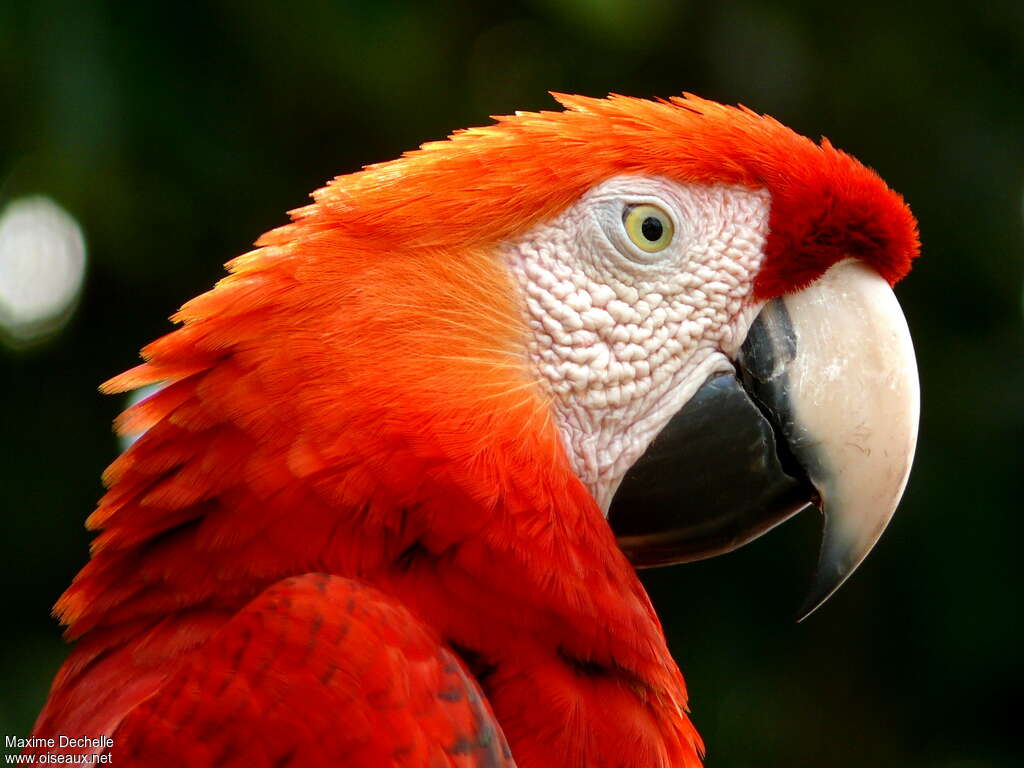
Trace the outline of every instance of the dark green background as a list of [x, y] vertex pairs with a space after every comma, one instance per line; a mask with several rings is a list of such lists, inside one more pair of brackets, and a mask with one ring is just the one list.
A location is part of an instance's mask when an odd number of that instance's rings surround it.
[[3, 0], [0, 4], [0, 195], [49, 194], [81, 221], [92, 261], [81, 306], [66, 331], [43, 347], [0, 351], [4, 416], [0, 580], [7, 628], [0, 636], [0, 732], [26, 735], [65, 650], [47, 610], [87, 557], [83, 520], [100, 492], [99, 473], [117, 451], [109, 426], [122, 401], [96, 394], [98, 382], [134, 363], [137, 347], [168, 329], [167, 314], [217, 279], [222, 261], [242, 251], [327, 179], [511, 110], [552, 107], [545, 90], [666, 96], [686, 90], [767, 112], [812, 138], [824, 134], [871, 165], [907, 198], [920, 220], [925, 255], [898, 291], [917, 344], [923, 389], [923, 416], [918, 458], [905, 500], [880, 545], [853, 580], [821, 611], [801, 626], [792, 622], [816, 553], [817, 518], [809, 513], [735, 555], [644, 575], [691, 689], [694, 718], [709, 744], [708, 766], [930, 766], [972, 768], [1021, 765], [1021, 568], [1024, 402], [1022, 323], [1022, 192], [1024, 188], [1024, 2], [976, 3], [952, 16], [947, 3], [894, 9], [890, 3], [675, 2], [652, 0], [509, 0], [494, 4], [389, 2], [179, 3]]

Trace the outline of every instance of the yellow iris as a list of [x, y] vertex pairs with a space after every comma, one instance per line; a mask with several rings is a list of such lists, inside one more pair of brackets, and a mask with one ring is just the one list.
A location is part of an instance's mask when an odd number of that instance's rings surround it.
[[629, 207], [624, 214], [624, 222], [627, 233], [631, 241], [642, 250], [649, 253], [659, 252], [668, 246], [672, 239], [674, 232], [672, 221], [666, 212], [655, 206], [646, 204]]

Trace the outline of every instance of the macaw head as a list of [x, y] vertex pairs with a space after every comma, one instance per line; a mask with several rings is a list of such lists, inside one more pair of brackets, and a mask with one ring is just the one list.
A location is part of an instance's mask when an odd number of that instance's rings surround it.
[[883, 531], [905, 488], [916, 441], [920, 394], [910, 333], [890, 287], [907, 272], [919, 249], [915, 223], [906, 205], [874, 173], [826, 142], [815, 145], [772, 120], [689, 96], [655, 104], [619, 97], [603, 100], [558, 97], [568, 109], [558, 126], [577, 139], [560, 149], [573, 168], [552, 164], [556, 178], [586, 178], [586, 187], [562, 210], [503, 240], [497, 251], [510, 272], [529, 328], [526, 346], [530, 369], [548, 393], [572, 467], [608, 516], [623, 548], [636, 565], [657, 565], [711, 556], [739, 547], [812, 502], [825, 513], [824, 542], [803, 616], [818, 607], [861, 562]]

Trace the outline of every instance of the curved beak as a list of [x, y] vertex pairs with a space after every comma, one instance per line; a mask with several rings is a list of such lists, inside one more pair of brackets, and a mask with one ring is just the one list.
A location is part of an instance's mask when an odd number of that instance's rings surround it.
[[736, 363], [737, 373], [713, 376], [671, 420], [625, 476], [610, 505], [609, 521], [624, 551], [637, 566], [652, 566], [705, 558], [733, 550], [813, 503], [825, 517], [822, 548], [809, 595], [800, 611], [803, 619], [821, 605], [863, 561], [890, 520], [906, 485], [915, 450], [919, 412], [919, 388], [914, 351], [906, 322], [889, 284], [869, 267], [851, 259], [836, 264], [808, 289], [768, 302], [753, 324]]

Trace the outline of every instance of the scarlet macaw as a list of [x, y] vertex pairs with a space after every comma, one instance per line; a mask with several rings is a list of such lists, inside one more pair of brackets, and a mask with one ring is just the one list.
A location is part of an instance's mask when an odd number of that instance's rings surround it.
[[633, 567], [692, 559], [734, 549], [813, 501], [827, 514], [823, 548], [807, 610], [813, 610], [858, 565], [883, 530], [905, 486], [916, 438], [918, 395], [913, 346], [890, 286], [905, 275], [918, 251], [916, 224], [904, 202], [875, 173], [823, 140], [820, 146], [766, 117], [688, 95], [666, 101], [555, 95], [565, 111], [515, 114], [333, 181], [229, 266], [230, 275], [174, 315], [181, 327], [143, 349], [144, 363], [102, 385], [109, 394], [161, 382], [160, 391], [120, 415], [117, 430], [143, 435], [105, 471], [107, 491], [87, 525], [97, 532], [90, 560], [55, 607], [75, 645], [35, 726], [33, 752], [59, 734], [97, 739], [66, 751], [104, 754], [120, 766], [698, 766], [703, 745], [688, 717], [685, 684]]

